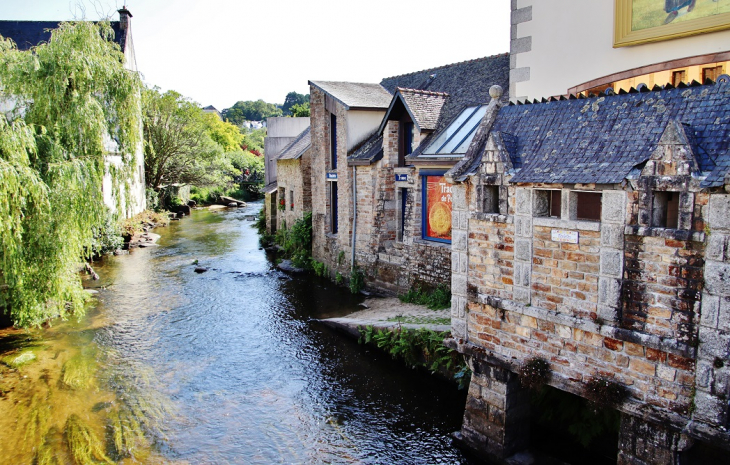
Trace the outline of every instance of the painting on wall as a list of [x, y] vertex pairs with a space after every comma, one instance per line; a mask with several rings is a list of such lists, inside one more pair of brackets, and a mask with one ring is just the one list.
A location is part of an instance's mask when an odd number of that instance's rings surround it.
[[730, 28], [730, 0], [616, 0], [614, 47], [618, 47], [671, 39]]

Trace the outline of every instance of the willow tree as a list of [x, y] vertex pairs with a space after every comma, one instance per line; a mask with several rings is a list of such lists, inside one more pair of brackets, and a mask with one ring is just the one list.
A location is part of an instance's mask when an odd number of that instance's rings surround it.
[[[75, 22], [62, 24], [53, 31], [49, 42], [20, 52], [11, 41], [0, 37], [0, 89], [3, 107], [12, 109], [0, 115], [0, 305], [18, 326], [38, 325], [52, 317], [82, 312], [85, 297], [77, 270], [78, 263], [90, 254], [94, 233], [103, 226], [107, 213], [103, 198], [102, 184], [105, 173], [110, 173], [115, 197], [121, 200], [120, 189], [130, 177], [135, 165], [135, 149], [141, 141], [140, 84], [138, 76], [123, 67], [124, 55], [113, 41], [113, 31], [108, 23]], [[105, 163], [109, 147], [121, 154], [121, 165]]]

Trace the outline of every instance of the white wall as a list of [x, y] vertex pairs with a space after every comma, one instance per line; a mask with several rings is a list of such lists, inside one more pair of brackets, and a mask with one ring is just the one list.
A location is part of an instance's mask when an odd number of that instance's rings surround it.
[[385, 110], [381, 111], [375, 111], [349, 110], [347, 113], [347, 152], [357, 145], [362, 142], [376, 130], [378, 129], [385, 115]]
[[532, 20], [517, 24], [517, 39], [531, 36], [531, 50], [513, 56], [514, 68], [529, 68], [529, 81], [516, 83], [511, 98], [539, 98], [565, 94], [568, 89], [595, 79], [626, 70], [677, 59], [719, 52], [730, 51], [730, 30], [629, 47], [613, 48], [614, 23], [614, 0], [517, 0], [518, 10], [532, 5]]
[[276, 161], [282, 150], [310, 125], [310, 117], [271, 117], [266, 119], [267, 125], [267, 136], [264, 141], [265, 171], [265, 186], [277, 181], [277, 163]]

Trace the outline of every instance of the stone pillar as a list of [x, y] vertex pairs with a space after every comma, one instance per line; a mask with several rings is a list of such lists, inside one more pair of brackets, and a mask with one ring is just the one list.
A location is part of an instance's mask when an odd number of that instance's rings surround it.
[[452, 337], [468, 340], [467, 319], [466, 311], [467, 305], [468, 256], [468, 200], [466, 183], [452, 184], [452, 234], [451, 263], [452, 267], [451, 288], [452, 297], [451, 302], [451, 319]]
[[622, 191], [603, 191], [602, 196], [601, 241], [600, 264], [599, 290], [597, 314], [604, 322], [608, 324], [617, 322], [621, 303], [621, 280], [623, 273], [624, 256], [623, 252], [624, 244], [624, 230], [626, 210], [626, 193]]
[[728, 398], [730, 394], [730, 218], [730, 195], [712, 194], [709, 200], [709, 213], [706, 220], [710, 227], [709, 234], [706, 239], [704, 278], [705, 284], [702, 298], [695, 385], [696, 389], [693, 419], [721, 427], [728, 427]]
[[651, 464], [680, 465], [680, 453], [689, 448], [693, 444], [692, 440], [687, 438], [680, 433], [671, 431], [661, 425], [647, 422], [642, 419], [626, 414], [622, 414], [619, 439], [618, 465], [647, 465]]
[[505, 459], [528, 447], [529, 443], [529, 420], [530, 408], [528, 390], [522, 387], [517, 375], [508, 370], [492, 366], [484, 362], [470, 358], [469, 363], [472, 375], [462, 427], [457, 437], [468, 447], [495, 460]]
[[514, 275], [513, 298], [516, 301], [525, 304], [531, 304], [531, 294], [532, 250], [532, 240], [533, 236], [532, 219], [533, 214], [532, 207], [532, 189], [524, 188], [516, 188], [516, 195], [514, 223], [515, 232], [514, 255]]

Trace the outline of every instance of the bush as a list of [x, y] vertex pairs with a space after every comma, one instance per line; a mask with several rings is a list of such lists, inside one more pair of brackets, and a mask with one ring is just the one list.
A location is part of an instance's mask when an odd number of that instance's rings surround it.
[[94, 231], [92, 245], [91, 256], [99, 256], [116, 250], [122, 248], [124, 241], [122, 235], [122, 229], [120, 224], [111, 210], [107, 210], [107, 214], [104, 220], [104, 224]]
[[299, 268], [307, 269], [311, 269], [312, 224], [312, 213], [307, 211], [301, 219], [297, 220], [289, 230], [284, 227], [277, 231], [275, 238], [275, 242], [283, 248], [286, 256], [291, 259], [293, 265]]
[[329, 271], [328, 267], [325, 263], [317, 261], [318, 260], [312, 260], [311, 262], [313, 270], [318, 277], [326, 277], [329, 275]]
[[400, 300], [405, 303], [412, 303], [420, 305], [424, 305], [433, 310], [437, 310], [449, 308], [451, 304], [451, 293], [449, 288], [444, 284], [440, 284], [434, 288], [430, 288], [423, 284], [417, 284], [407, 292], [399, 296]]
[[349, 286], [350, 292], [353, 294], [357, 294], [363, 289], [364, 285], [364, 274], [360, 268], [356, 265], [351, 271]]

